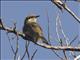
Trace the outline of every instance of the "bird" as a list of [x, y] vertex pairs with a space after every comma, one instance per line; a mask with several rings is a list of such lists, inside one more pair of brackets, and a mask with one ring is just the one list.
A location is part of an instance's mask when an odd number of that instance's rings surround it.
[[35, 15], [37, 16], [34, 15], [30, 15], [32, 16], [27, 16], [24, 21], [23, 32], [25, 34], [26, 38], [27, 39], [34, 42], [35, 43], [37, 43], [39, 40], [46, 44], [49, 44], [45, 37], [43, 36], [43, 32], [41, 27], [40, 26], [37, 22], [37, 18], [41, 15]]

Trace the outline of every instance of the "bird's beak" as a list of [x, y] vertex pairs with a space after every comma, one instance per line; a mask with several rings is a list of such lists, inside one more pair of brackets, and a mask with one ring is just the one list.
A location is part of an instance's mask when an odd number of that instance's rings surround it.
[[36, 15], [38, 16], [34, 16], [37, 18], [41, 15]]

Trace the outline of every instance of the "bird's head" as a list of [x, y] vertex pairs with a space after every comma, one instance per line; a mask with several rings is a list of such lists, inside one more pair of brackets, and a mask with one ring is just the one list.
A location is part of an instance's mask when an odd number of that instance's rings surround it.
[[37, 22], [37, 17], [38, 19], [39, 15], [35, 16], [27, 16], [25, 20], [25, 23], [28, 23]]

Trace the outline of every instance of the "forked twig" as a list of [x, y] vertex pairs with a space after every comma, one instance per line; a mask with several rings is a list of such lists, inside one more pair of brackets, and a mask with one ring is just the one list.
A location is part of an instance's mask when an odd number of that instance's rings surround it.
[[8, 32], [6, 33], [9, 41], [10, 46], [14, 55], [15, 55], [15, 52], [10, 40], [11, 40], [9, 36], [8, 37]]
[[58, 8], [63, 9], [64, 8], [67, 12], [73, 16], [78, 23], [80, 23], [80, 16], [79, 19], [77, 15], [76, 17], [76, 14], [64, 3], [60, 0], [51, 0], [51, 2], [53, 2]]
[[8, 35], [9, 32], [6, 33], [10, 44], [12, 51], [14, 54], [14, 60], [16, 60], [18, 51], [18, 39], [19, 41], [18, 35], [16, 31], [16, 23], [14, 23], [14, 28], [13, 29], [17, 37], [16, 43], [16, 47], [15, 51], [11, 43], [10, 39]]
[[18, 51], [18, 44], [19, 46], [18, 42], [19, 38], [18, 39], [18, 34], [15, 30], [16, 30], [16, 22], [14, 22], [14, 31], [15, 31], [17, 38], [16, 45], [16, 49], [14, 59], [16, 60], [17, 55]]
[[69, 47], [78, 37], [78, 36], [77, 34], [69, 44]]
[[31, 60], [33, 60], [34, 57], [37, 51], [37, 49], [36, 49], [33, 54], [31, 58]]
[[[67, 39], [66, 36], [63, 31], [61, 23], [59, 16], [59, 15], [58, 13], [56, 20], [56, 31], [58, 38], [58, 40], [61, 46], [63, 46], [63, 42], [61, 38], [60, 37], [59, 32], [62, 33], [62, 34], [64, 37], [66, 41], [67, 45], [68, 45]], [[63, 53], [66, 60], [68, 60], [68, 58], [67, 58], [65, 50], [63, 50]], [[58, 29], [58, 27], [59, 27], [59, 28]], [[58, 31], [59, 30], [61, 31]]]
[[[48, 21], [48, 41], [51, 46], [50, 39], [50, 25], [49, 27], [50, 23], [48, 12], [46, 8], [47, 19]], [[51, 49], [53, 53], [54, 51], [54, 54], [62, 60], [65, 60], [57, 54], [57, 52], [52, 49]]]
[[26, 55], [26, 52], [28, 56], [28, 60], [30, 60], [30, 57], [28, 49], [30, 43], [28, 42], [30, 41], [26, 41], [25, 46], [25, 51], [21, 59], [22, 60], [23, 60]]

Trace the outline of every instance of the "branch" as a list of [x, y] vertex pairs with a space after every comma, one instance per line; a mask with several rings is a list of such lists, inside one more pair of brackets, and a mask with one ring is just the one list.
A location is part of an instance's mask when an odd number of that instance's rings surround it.
[[[61, 37], [60, 39], [60, 34], [58, 33], [61, 33], [64, 37], [65, 39], [64, 40], [66, 41], [67, 47], [68, 45], [67, 39], [66, 35], [65, 35], [63, 30], [62, 27], [59, 15], [59, 13], [56, 18], [56, 31], [58, 38], [59, 41], [61, 46], [63, 46], [63, 42]], [[67, 58], [65, 50], [63, 50], [63, 55], [64, 53], [65, 60], [68, 60], [68, 58]], [[59, 30], [60, 30], [60, 31], [59, 32]]]
[[60, 50], [73, 51], [79, 51], [80, 53], [80, 47], [76, 47], [66, 46], [53, 46], [41, 44], [37, 44], [37, 45], [45, 48], [48, 49]]
[[[16, 39], [16, 49], [14, 50], [10, 40], [11, 40], [10, 37], [8, 35], [9, 32], [7, 31], [7, 36], [8, 36], [8, 39], [13, 53], [14, 53], [14, 60], [16, 60], [17, 54], [18, 53], [18, 46], [19, 44], [18, 44], [18, 41], [19, 39], [18, 39], [18, 36], [16, 32], [16, 37], [17, 37], [17, 39]], [[14, 23], [14, 30], [16, 30], [16, 23]], [[2, 26], [3, 24], [1, 24]], [[2, 22], [1, 22], [2, 23]], [[12, 39], [13, 39], [13, 38]]]
[[31, 58], [31, 60], [33, 60], [34, 57], [37, 51], [37, 49], [36, 49], [33, 54]]
[[50, 22], [48, 13], [47, 9], [45, 9], [46, 13], [47, 19], [48, 31], [48, 40], [49, 44], [51, 44], [50, 41]]
[[63, 36], [65, 41], [66, 41], [66, 45], [68, 46], [68, 43], [69, 39], [65, 34], [62, 28], [62, 26], [59, 14], [58, 14], [56, 18], [56, 31], [58, 38], [58, 39], [61, 44], [61, 36], [60, 38], [61, 35], [60, 34], [62, 34], [62, 36]]
[[80, 23], [80, 18], [78, 18], [74, 12], [68, 8], [69, 7], [60, 0], [51, 0], [51, 2], [53, 2], [62, 12], [62, 9], [64, 9], [74, 17], [76, 21]]
[[27, 54], [28, 58], [28, 60], [30, 60], [30, 55], [28, 49], [30, 43], [28, 42], [30, 41], [26, 41], [25, 46], [25, 51], [21, 59], [22, 60], [23, 60], [26, 54]]
[[[31, 40], [31, 41], [37, 45], [47, 49], [49, 49], [60, 50], [73, 51], [80, 51], [80, 47], [76, 47], [66, 46], [55, 46], [47, 45], [39, 43], [37, 43]], [[8, 31], [7, 32], [16, 34], [16, 31], [17, 33], [17, 35], [21, 37], [26, 40], [27, 40], [26, 36], [21, 32], [19, 32], [17, 31], [12, 28], [12, 29], [8, 27], [4, 26], [3, 27], [0, 27], [0, 30]], [[2, 22], [2, 24], [3, 24], [3, 23]], [[3, 28], [4, 27], [4, 30]], [[29, 41], [30, 41], [30, 40], [29, 39]]]
[[80, 59], [80, 55], [79, 55], [73, 60], [79, 60]]
[[[48, 12], [46, 8], [45, 12], [46, 11], [47, 18], [48, 22], [47, 20], [48, 24], [48, 41], [51, 46], [50, 37], [50, 25], [49, 27], [50, 23]], [[64, 60], [61, 56], [57, 54], [57, 52], [52, 49], [52, 52], [58, 57], [62, 60]]]
[[69, 44], [69, 47], [78, 37], [78, 36], [77, 34]]

